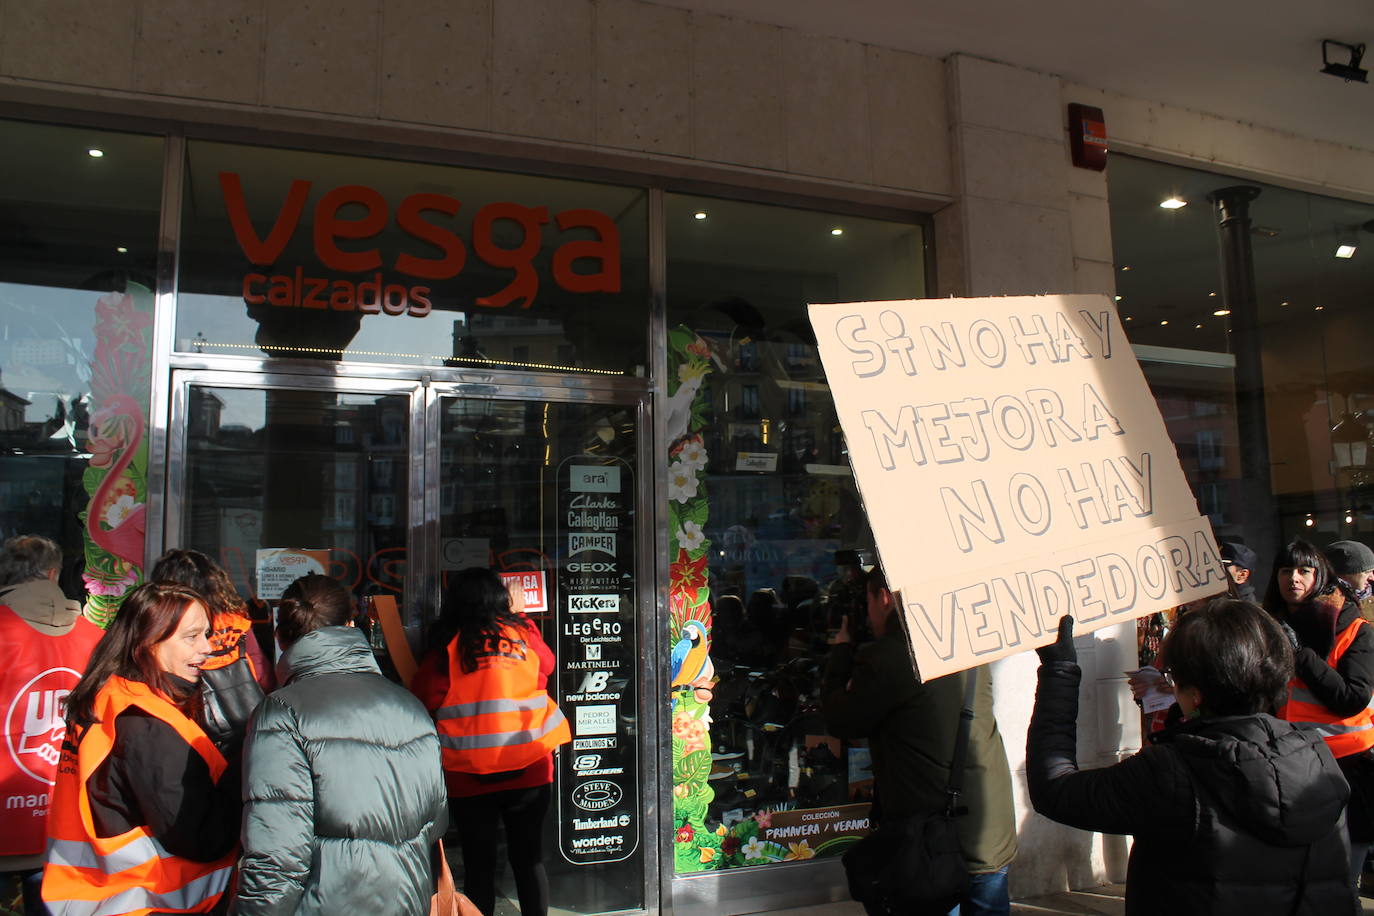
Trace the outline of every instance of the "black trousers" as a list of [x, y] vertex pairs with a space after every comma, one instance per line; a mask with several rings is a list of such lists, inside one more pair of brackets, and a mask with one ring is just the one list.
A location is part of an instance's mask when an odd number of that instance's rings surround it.
[[498, 824], [505, 824], [507, 856], [514, 875], [521, 916], [546, 916], [548, 907], [548, 884], [542, 857], [542, 827], [551, 797], [551, 785], [537, 787], [506, 790], [480, 795], [450, 799], [450, 818], [459, 831], [463, 857], [463, 892], [485, 916], [493, 916], [495, 904], [495, 877], [497, 866], [497, 845], [495, 836]]

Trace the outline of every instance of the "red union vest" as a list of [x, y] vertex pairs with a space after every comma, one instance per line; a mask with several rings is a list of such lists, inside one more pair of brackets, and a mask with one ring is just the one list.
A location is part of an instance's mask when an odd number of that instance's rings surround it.
[[0, 759], [0, 856], [35, 855], [43, 851], [50, 794], [66, 730], [64, 700], [77, 683], [103, 631], [84, 618], [78, 618], [74, 627], [63, 635], [48, 635], [35, 629], [7, 606], [0, 605], [0, 712], [4, 713], [5, 750]]
[[457, 637], [448, 646], [450, 684], [442, 705], [434, 712], [445, 770], [481, 774], [505, 772], [525, 768], [572, 738], [568, 723], [552, 698], [539, 685], [539, 658], [526, 641], [529, 633], [505, 627], [498, 639], [489, 640], [474, 672], [461, 671]]
[[[1319, 732], [1334, 757], [1339, 758], [1353, 755], [1374, 747], [1374, 711], [1368, 706], [1351, 716], [1339, 718], [1316, 699], [1303, 681], [1295, 677], [1290, 683], [1289, 701], [1278, 713], [1278, 717], [1290, 722], [1299, 727], [1313, 729]], [[1358, 616], [1347, 628], [1337, 635], [1326, 661], [1333, 670], [1367, 621]]]
[[63, 748], [48, 826], [47, 860], [43, 876], [42, 897], [53, 916], [144, 916], [152, 911], [209, 912], [227, 889], [239, 850], [235, 849], [215, 862], [199, 863], [169, 853], [142, 825], [113, 838], [96, 837], [87, 783], [115, 746], [117, 715], [134, 705], [168, 724], [203, 757], [217, 782], [227, 763], [201, 728], [145, 685], [115, 676], [99, 691], [93, 709], [98, 720], [77, 737], [75, 751], [70, 742]]

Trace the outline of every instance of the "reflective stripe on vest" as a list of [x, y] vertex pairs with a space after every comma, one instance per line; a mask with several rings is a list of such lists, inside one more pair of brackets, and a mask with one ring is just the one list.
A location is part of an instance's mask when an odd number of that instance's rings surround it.
[[440, 735], [441, 747], [457, 749], [477, 749], [503, 747], [536, 742], [560, 726], [566, 725], [566, 718], [556, 707], [546, 718], [542, 725], [529, 730], [465, 735]]
[[163, 911], [206, 912], [207, 908], [195, 908], [208, 899], [213, 903], [220, 897], [228, 886], [234, 867], [232, 863], [191, 881], [178, 890], [159, 894], [142, 887], [133, 887], [101, 900], [70, 900], [47, 903], [54, 916], [121, 916], [125, 914]]
[[201, 863], [170, 854], [142, 825], [113, 838], [96, 836], [88, 789], [89, 781], [114, 749], [118, 715], [133, 706], [164, 722], [203, 757], [215, 781], [223, 775], [227, 763], [201, 728], [145, 685], [112, 676], [97, 694], [94, 705], [95, 722], [63, 747], [48, 825], [48, 857], [43, 876], [43, 898], [53, 916], [115, 916], [119, 914], [144, 914], [154, 911], [207, 912], [213, 909], [229, 885], [237, 855], [236, 849], [215, 862]]
[[[1289, 702], [1279, 711], [1278, 716], [1299, 728], [1310, 729], [1319, 733], [1333, 755], [1338, 758], [1349, 756], [1374, 748], [1374, 696], [1361, 711], [1347, 717], [1338, 717], [1320, 702], [1302, 680], [1295, 677], [1290, 682]], [[1331, 668], [1336, 669], [1341, 659], [1367, 621], [1358, 616], [1335, 640], [1326, 661]]]
[[538, 654], [528, 641], [540, 638], [532, 627], [526, 629], [504, 628], [498, 638], [489, 640], [473, 671], [466, 672], [461, 669], [459, 641], [456, 637], [447, 648], [450, 681], [443, 704], [434, 712], [445, 770], [478, 774], [504, 772], [525, 768], [572, 738], [568, 723], [548, 693], [540, 686]]

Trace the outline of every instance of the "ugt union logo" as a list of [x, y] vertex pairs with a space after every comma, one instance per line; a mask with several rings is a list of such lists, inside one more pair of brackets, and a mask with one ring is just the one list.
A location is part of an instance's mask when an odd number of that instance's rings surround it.
[[9, 705], [5, 721], [5, 735], [9, 754], [19, 769], [38, 781], [49, 785], [53, 784], [53, 769], [57, 764], [65, 731], [65, 700], [80, 679], [79, 673], [69, 668], [57, 667], [42, 672], [17, 691]]

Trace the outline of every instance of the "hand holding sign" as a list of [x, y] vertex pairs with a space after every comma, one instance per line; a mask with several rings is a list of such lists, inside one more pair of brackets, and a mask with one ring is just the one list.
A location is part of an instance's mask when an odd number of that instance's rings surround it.
[[1071, 614], [1084, 632], [1206, 596], [1225, 584], [1208, 521], [1201, 518], [1151, 394], [1120, 327], [1113, 304], [1101, 295], [811, 305], [810, 316], [850, 451], [850, 457], [889, 582], [904, 593], [901, 616], [922, 678], [936, 677], [1053, 641], [1061, 615]]

